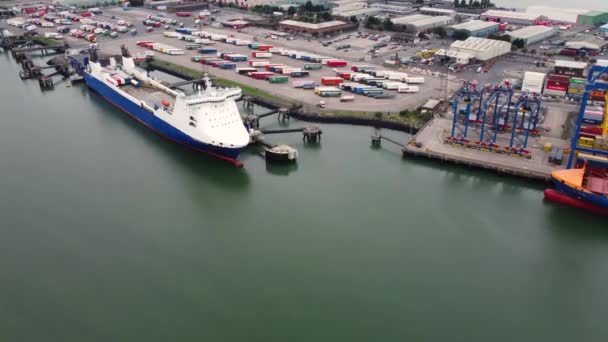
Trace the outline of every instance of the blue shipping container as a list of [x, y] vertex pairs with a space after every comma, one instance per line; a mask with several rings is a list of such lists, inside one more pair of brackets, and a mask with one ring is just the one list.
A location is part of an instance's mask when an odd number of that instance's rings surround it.
[[217, 49], [209, 48], [202, 48], [204, 49], [200, 49], [199, 52], [205, 54], [217, 53]]
[[220, 69], [234, 69], [236, 68], [236, 64], [230, 63], [220, 64]]

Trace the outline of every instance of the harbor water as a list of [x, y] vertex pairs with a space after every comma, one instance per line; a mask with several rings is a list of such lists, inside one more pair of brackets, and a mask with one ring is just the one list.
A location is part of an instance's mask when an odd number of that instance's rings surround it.
[[[160, 138], [80, 85], [67, 88], [59, 82], [53, 91], [41, 92], [36, 81], [19, 81], [17, 64], [5, 53], [1, 53], [0, 178], [0, 341], [496, 341], [604, 341], [608, 335], [605, 314], [608, 307], [608, 229], [604, 218], [542, 201], [543, 185], [450, 165], [401, 158], [399, 148], [384, 142], [381, 149], [370, 148], [371, 128], [324, 124], [321, 146], [304, 146], [300, 134], [268, 136], [269, 143], [286, 143], [300, 150], [297, 166], [268, 166], [255, 150], [243, 154], [244, 169], [238, 169], [176, 146]], [[279, 127], [275, 117], [261, 119], [263, 127]], [[406, 140], [404, 133], [385, 132], [395, 139]], [[291, 121], [290, 128], [306, 124]]]

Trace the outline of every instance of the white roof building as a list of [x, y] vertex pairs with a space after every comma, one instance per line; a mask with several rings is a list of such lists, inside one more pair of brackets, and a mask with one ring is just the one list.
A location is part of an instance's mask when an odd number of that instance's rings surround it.
[[417, 32], [423, 31], [437, 27], [449, 25], [453, 22], [453, 18], [448, 16], [431, 16], [419, 14], [414, 15], [406, 16], [392, 19], [393, 24], [401, 26], [405, 26], [407, 30]]
[[450, 50], [468, 53], [480, 61], [486, 61], [508, 53], [511, 51], [511, 43], [503, 41], [489, 39], [476, 37], [470, 37], [463, 41], [456, 41], [450, 45]]
[[543, 17], [542, 15], [519, 12], [508, 11], [498, 10], [489, 10], [481, 14], [481, 20], [496, 20], [502, 22], [507, 22], [513, 24], [519, 24], [530, 25], [537, 24]]
[[454, 25], [448, 27], [448, 34], [451, 35], [454, 31], [463, 30], [469, 33], [470, 35], [475, 37], [486, 36], [491, 33], [498, 32], [499, 28], [499, 24], [495, 22], [491, 22], [479, 20], [471, 20], [466, 22]]
[[511, 37], [511, 41], [518, 39], [522, 39], [524, 42], [524, 46], [526, 47], [532, 44], [540, 42], [553, 36], [558, 32], [554, 28], [542, 25], [532, 25], [507, 33]]
[[543, 73], [533, 72], [526, 72], [525, 71], [521, 90], [533, 93], [541, 94], [542, 92], [546, 76], [547, 75]]
[[377, 8], [382, 10], [382, 11], [390, 13], [403, 15], [413, 13], [415, 12], [415, 9], [408, 7], [391, 5], [387, 4], [375, 3], [370, 5], [371, 8]]
[[419, 10], [421, 14], [431, 15], [440, 16], [446, 16], [455, 17], [457, 12], [455, 10], [439, 8], [427, 7], [421, 7]]
[[375, 8], [359, 8], [361, 9], [357, 9], [345, 11], [336, 11], [336, 9], [333, 10], [332, 14], [336, 16], [340, 16], [341, 17], [346, 18], [354, 16], [356, 17], [363, 16], [372, 16], [374, 15], [382, 12], [382, 10]]
[[584, 69], [588, 66], [586, 62], [581, 62], [565, 60], [556, 60], [554, 64], [555, 67], [559, 67], [573, 69]]

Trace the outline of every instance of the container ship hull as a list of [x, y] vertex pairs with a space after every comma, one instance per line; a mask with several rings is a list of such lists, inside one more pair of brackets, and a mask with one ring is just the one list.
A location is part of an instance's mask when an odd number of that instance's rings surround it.
[[106, 100], [131, 116], [139, 122], [163, 137], [175, 143], [183, 145], [198, 151], [235, 164], [241, 164], [236, 159], [239, 155], [242, 149], [240, 148], [228, 148], [210, 145], [196, 140], [192, 138], [140, 106], [116, 91], [112, 87], [97, 79], [87, 72], [84, 72], [84, 79], [87, 86], [96, 92]]

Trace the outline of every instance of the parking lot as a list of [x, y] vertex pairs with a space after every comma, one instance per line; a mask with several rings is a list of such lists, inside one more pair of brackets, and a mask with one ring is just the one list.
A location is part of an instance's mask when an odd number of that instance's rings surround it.
[[[425, 75], [425, 83], [417, 85], [421, 88], [418, 93], [398, 93], [394, 90], [384, 90], [396, 95], [393, 99], [378, 99], [356, 94], [354, 102], [340, 102], [340, 98], [322, 97], [315, 94], [313, 90], [306, 90], [292, 87], [292, 80], [313, 80], [319, 85], [321, 77], [336, 76], [336, 71], [347, 70], [354, 64], [371, 64], [367, 62], [360, 62], [363, 51], [368, 49], [379, 41], [353, 36], [336, 44], [351, 44], [349, 51], [337, 50], [332, 45], [323, 46], [320, 40], [310, 40], [300, 37], [293, 39], [280, 38], [276, 39], [270, 38], [269, 31], [261, 28], [248, 27], [239, 31], [227, 28], [207, 26], [199, 28], [204, 31], [233, 36], [240, 39], [306, 52], [340, 58], [349, 61], [348, 67], [336, 69], [325, 66], [320, 70], [310, 70], [310, 77], [290, 79], [288, 84], [275, 84], [241, 75], [232, 70], [225, 70], [192, 62], [191, 57], [201, 54], [195, 50], [186, 50], [185, 46], [187, 42], [163, 36], [164, 27], [156, 28], [151, 32], [147, 32], [142, 22], [148, 15], [158, 13], [144, 9], [135, 9], [126, 12], [119, 8], [109, 8], [94, 19], [113, 23], [120, 19], [131, 21], [138, 32], [135, 36], [123, 33], [114, 39], [100, 35], [97, 42], [104, 53], [119, 54], [121, 44], [126, 45], [133, 55], [142, 54], [149, 50], [138, 46], [135, 42], [144, 40], [162, 43], [185, 50], [184, 55], [174, 56], [155, 52], [155, 58], [183, 65], [195, 69], [207, 71], [219, 77], [235, 81], [248, 86], [254, 87], [279, 97], [309, 105], [314, 105], [324, 100], [327, 109], [349, 111], [386, 111], [397, 112], [404, 109], [412, 109], [422, 105], [430, 98], [444, 98], [445, 92], [441, 87], [441, 79]], [[213, 46], [219, 52], [227, 52], [247, 55], [250, 60], [252, 51], [249, 47], [216, 42]], [[304, 68], [305, 61], [274, 54], [269, 62], [287, 65], [296, 68]], [[84, 48], [91, 43], [65, 34], [63, 39], [73, 47]], [[184, 23], [184, 27], [193, 27], [194, 18], [180, 18], [173, 15], [167, 15]], [[216, 17], [215, 22], [235, 17], [232, 13], [222, 13]], [[55, 28], [44, 28], [40, 27], [36, 30], [41, 34], [45, 32], [56, 32]], [[238, 62], [237, 67], [249, 67], [248, 62]], [[11, 32], [19, 33], [17, 28], [10, 27]], [[457, 86], [451, 85], [450, 91], [456, 90]], [[75, 23], [73, 27], [78, 28], [81, 24]], [[378, 64], [377, 69], [384, 69]], [[170, 32], [175, 29], [171, 25]]]

